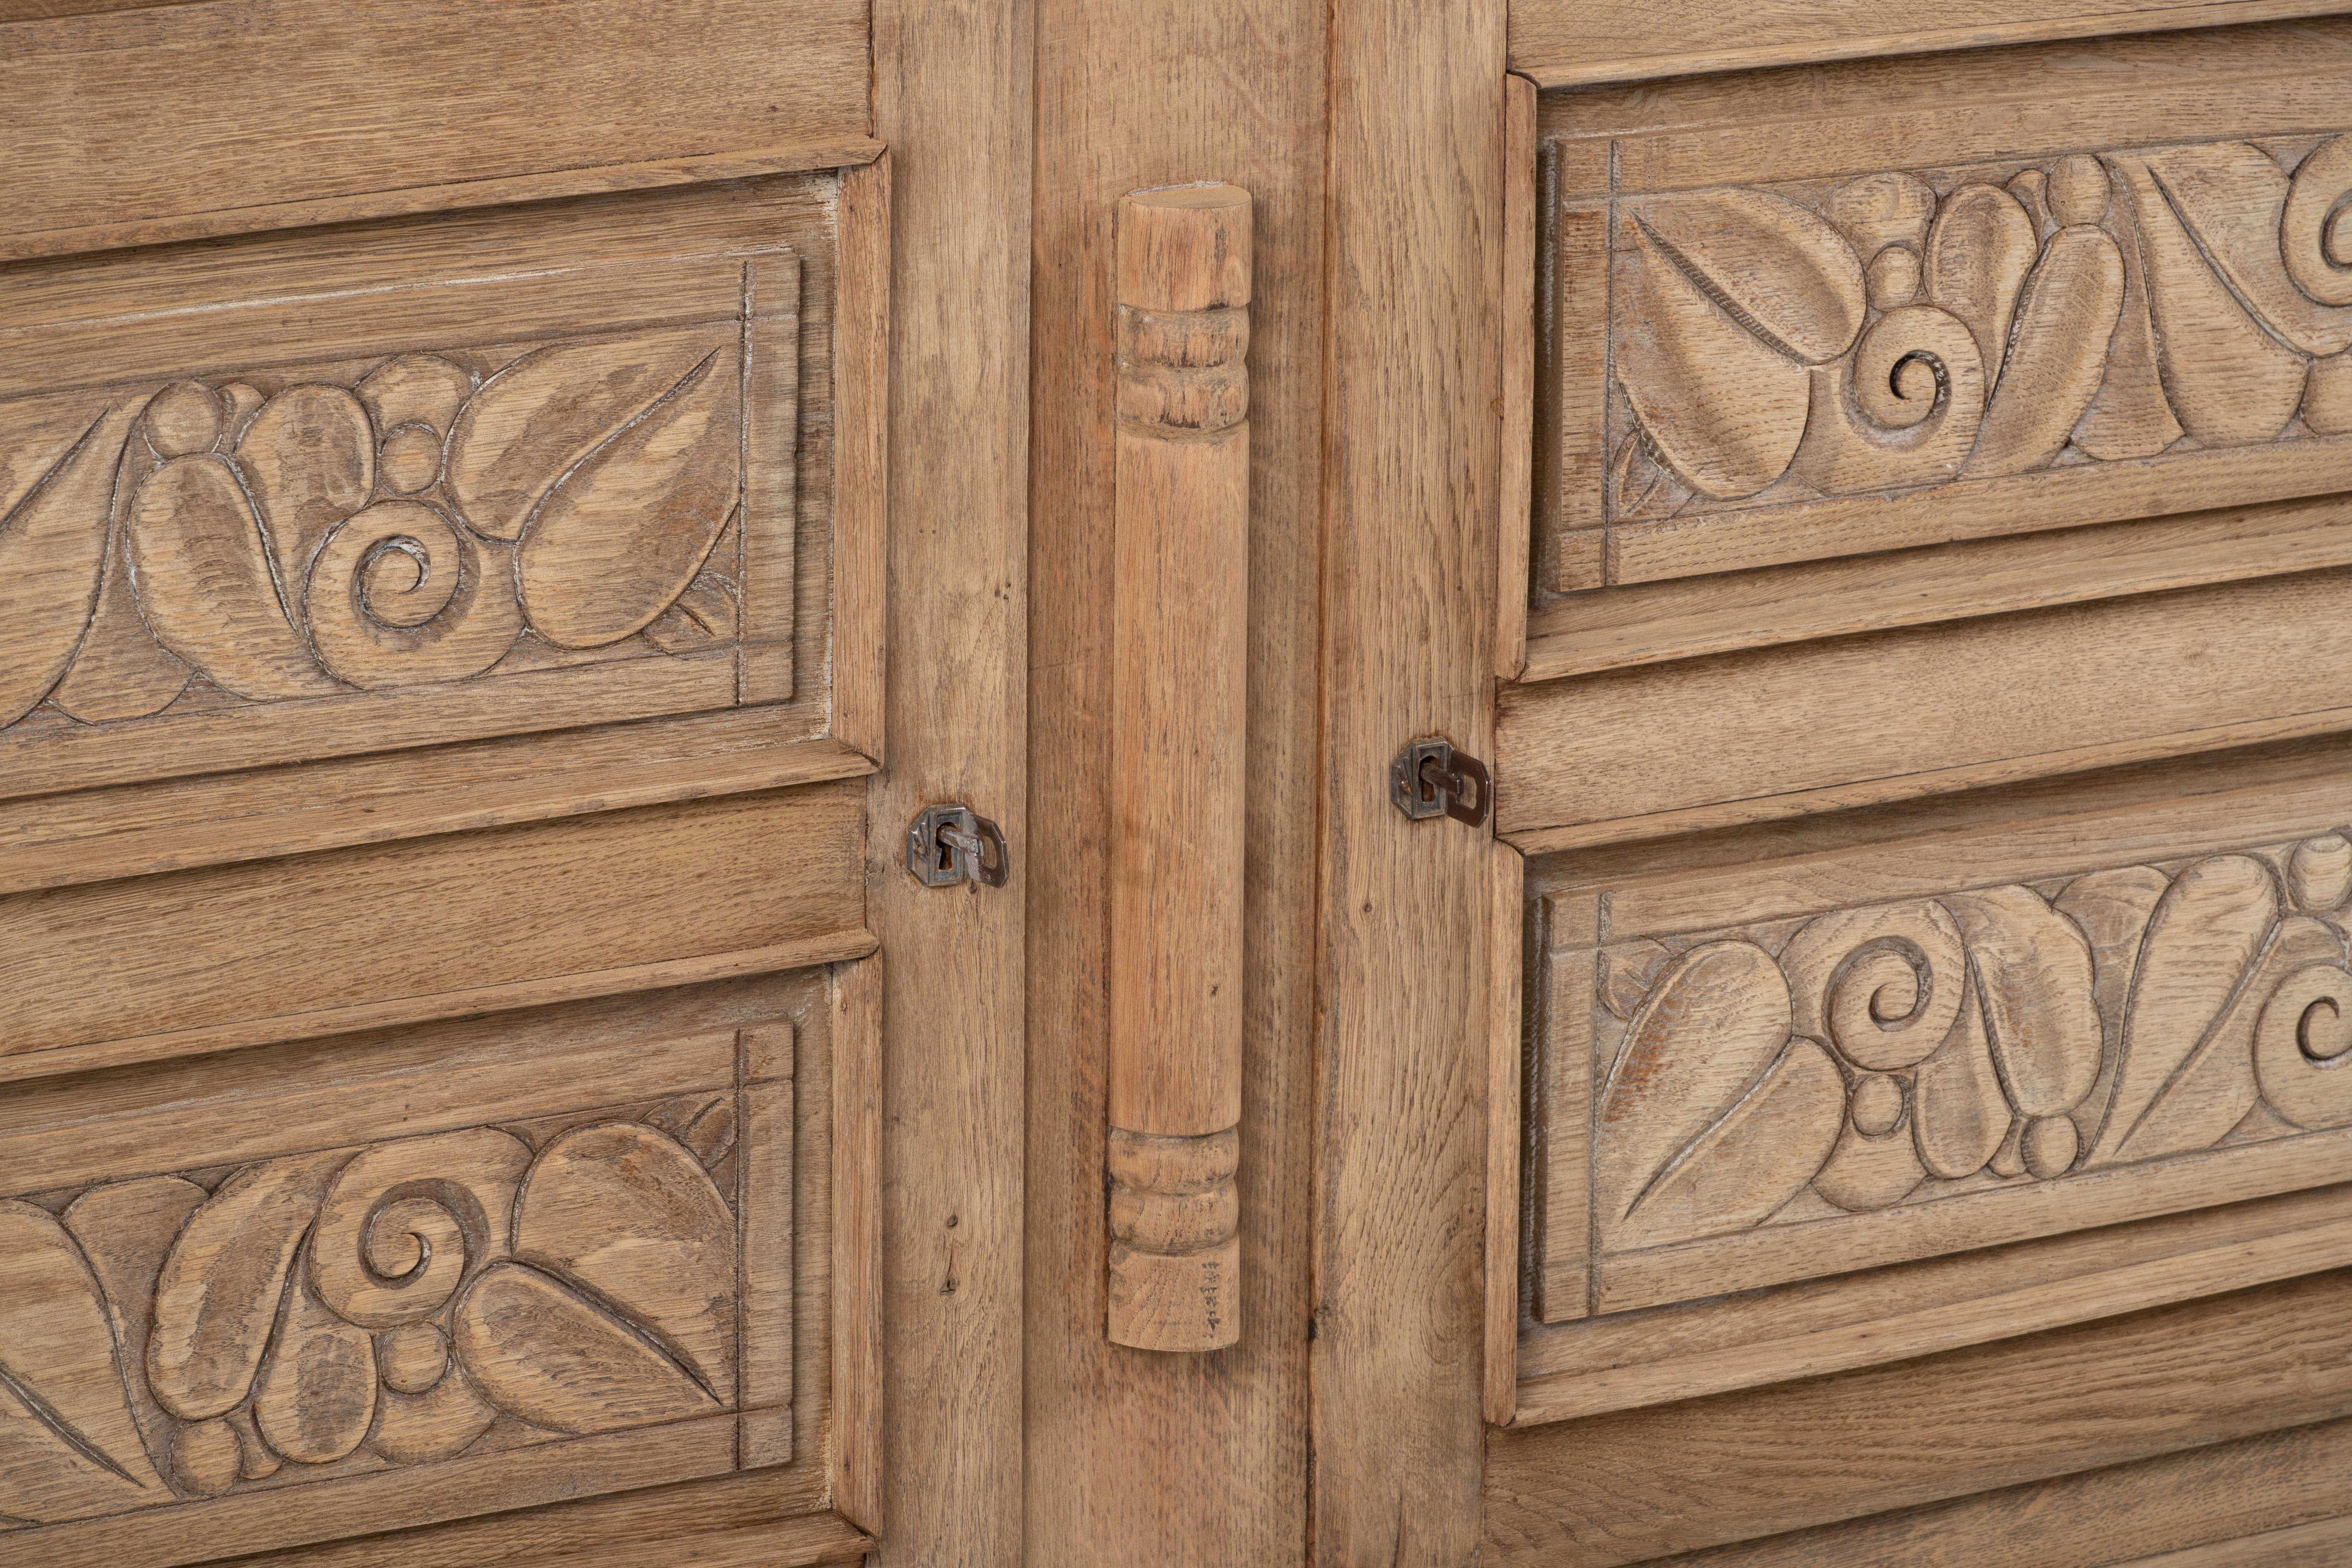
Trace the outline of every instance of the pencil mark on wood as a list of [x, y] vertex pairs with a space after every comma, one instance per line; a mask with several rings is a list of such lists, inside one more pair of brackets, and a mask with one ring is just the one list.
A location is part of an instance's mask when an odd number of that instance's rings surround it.
[[41, 1524], [84, 1519], [238, 1489], [449, 1458], [488, 1440], [502, 1447], [736, 1408], [738, 1279], [733, 1094], [704, 1094], [646, 1108], [449, 1131], [253, 1162], [235, 1169], [100, 1183], [60, 1206], [0, 1200], [0, 1514]]
[[1592, 1155], [1601, 1250], [1612, 1253], [1727, 1234], [1790, 1218], [1875, 1210], [2015, 1183], [2034, 1183], [2352, 1123], [2352, 839], [2334, 832], [2288, 846], [2087, 873], [2059, 883], [2002, 886], [1829, 911], [1808, 919], [1602, 946], [1595, 970], [1591, 1035], [1606, 1071]]

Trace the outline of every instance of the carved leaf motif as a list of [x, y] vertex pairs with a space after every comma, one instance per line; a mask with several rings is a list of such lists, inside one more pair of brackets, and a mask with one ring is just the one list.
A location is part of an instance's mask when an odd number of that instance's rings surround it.
[[466, 406], [450, 435], [446, 485], [465, 523], [484, 537], [514, 542], [534, 510], [556, 481], [692, 373], [728, 341], [728, 334], [704, 328], [646, 334], [610, 342], [558, 345], [527, 354], [486, 381]]
[[2282, 1118], [2298, 1128], [2315, 1130], [2352, 1124], [2352, 974], [2343, 963], [2324, 962], [2291, 971], [2263, 1002], [2253, 1041], [2257, 1075], [2263, 1098]]
[[1797, 1034], [1830, 1040], [1848, 1061], [1866, 1071], [1893, 1071], [1911, 1067], [1937, 1049], [1952, 1032], [1968, 984], [1961, 930], [1943, 906], [1921, 900], [1832, 911], [1815, 918], [1790, 938], [1780, 955], [1792, 1002], [1792, 1028]]
[[114, 469], [113, 491], [107, 519], [107, 562], [89, 626], [67, 671], [48, 698], [58, 709], [88, 724], [151, 715], [169, 705], [184, 689], [192, 673], [187, 664], [161, 646], [140, 609], [131, 573], [128, 521], [132, 498], [160, 461], [143, 440], [125, 439]]
[[2293, 416], [2303, 396], [2306, 374], [2305, 361], [2252, 318], [2206, 258], [2147, 157], [2119, 157], [2115, 162], [2129, 190], [2147, 281], [2165, 388], [2173, 411], [2189, 434], [2209, 446], [2234, 445], [2274, 440]]
[[85, 1192], [63, 1211], [60, 1222], [82, 1249], [100, 1283], [112, 1324], [132, 1411], [152, 1456], [167, 1455], [174, 1422], [154, 1400], [144, 1375], [156, 1279], [163, 1261], [186, 1220], [210, 1196], [201, 1186], [176, 1176], [157, 1176], [110, 1184]]
[[1763, 951], [1745, 942], [1717, 942], [1692, 948], [1666, 968], [1632, 1023], [1601, 1100], [1595, 1183], [1604, 1245], [1616, 1248], [1652, 1245], [1754, 1224], [1802, 1188], [1830, 1152], [1843, 1117], [1843, 1084], [1827, 1053], [1809, 1039], [1790, 1040], [1790, 993], [1779, 969]]
[[144, 1451], [124, 1391], [112, 1332], [98, 1282], [74, 1240], [55, 1218], [29, 1203], [0, 1202], [0, 1512], [44, 1522], [83, 1518], [173, 1500]]
[[530, 1171], [516, 1206], [516, 1258], [586, 1289], [644, 1327], [721, 1402], [732, 1401], [736, 1280], [733, 1218], [722, 1196], [693, 1152], [649, 1125], [614, 1122], [574, 1130], [547, 1146]]
[[2012, 343], [1966, 470], [1969, 475], [2000, 476], [2023, 472], [2047, 465], [2063, 448], [2102, 384], [2110, 341], [2121, 314], [2125, 282], [2121, 253], [2114, 241], [2097, 227], [2076, 225], [2056, 233], [2028, 279], [2020, 302]]
[[93, 409], [85, 405], [70, 406], [28, 431], [7, 433], [24, 454], [39, 454], [31, 463], [19, 457], [0, 472], [0, 725], [12, 724], [42, 700], [64, 674], [87, 629], [98, 598], [106, 552], [110, 490], [116, 463], [136, 411], [124, 407]]
[[732, 589], [727, 583], [706, 574], [698, 577], [644, 629], [646, 638], [669, 654], [686, 654], [733, 640], [737, 626], [737, 607]]
[[1971, 984], [1949, 1036], [1917, 1068], [1914, 1082], [1914, 1131], [1920, 1160], [1928, 1173], [1949, 1181], [1974, 1173], [1994, 1157], [2007, 1136], [2014, 1116], [1991, 1058], [1984, 1026], [1984, 1011]]
[[2010, 344], [2012, 314], [2020, 292], [2040, 250], [2040, 236], [2031, 216], [2011, 193], [1998, 186], [1970, 183], [1946, 198], [1929, 234], [1925, 272], [1929, 301], [1968, 326], [1989, 379], [1998, 375]]
[[2277, 914], [2277, 894], [2268, 868], [2250, 857], [2232, 855], [2202, 859], [2181, 871], [2151, 915], [2125, 1015], [2120, 1059], [2112, 1100], [2086, 1164], [2090, 1168], [2208, 1146], [2242, 1118], [2256, 1099], [2251, 1053], [2212, 1049], [2216, 1024], [2264, 944]]
[[1812, 371], [1811, 416], [1792, 467], [1797, 476], [1830, 494], [1943, 482], [1958, 477], [1978, 436], [1983, 414], [1986, 379], [1974, 338], [1960, 320], [1931, 305], [1910, 305], [1890, 311], [1867, 329], [1852, 360]]
[[230, 461], [215, 454], [177, 457], [160, 466], [140, 487], [129, 519], [132, 563], [146, 618], [165, 647], [235, 694], [259, 700], [330, 694], [344, 689], [317, 667], [280, 598], [272, 552]]
[[520, 1140], [496, 1129], [478, 1128], [373, 1145], [345, 1164], [320, 1205], [310, 1263], [310, 1280], [320, 1300], [343, 1318], [364, 1328], [385, 1329], [427, 1318], [448, 1301], [468, 1270], [511, 1253], [514, 1200], [532, 1152]]
[[2181, 437], [2183, 431], [2169, 405], [2161, 382], [2143, 255], [2128, 201], [2116, 200], [2106, 208], [2106, 224], [2118, 240], [2125, 268], [2125, 292], [2116, 329], [2110, 339], [2105, 374], [2100, 387], [2074, 434], [2074, 444], [2090, 457], [2103, 460], [2120, 460], [2155, 456]]
[[281, 1159], [247, 1167], [231, 1175], [190, 1218], [160, 1271], [147, 1364], [150, 1385], [158, 1401], [173, 1415], [193, 1422], [225, 1414], [246, 1399], [270, 1334], [298, 1250], [329, 1181], [348, 1155], [337, 1153]]
[[1628, 205], [1633, 223], [1652, 254], [1661, 256], [1699, 290], [1756, 337], [1791, 359], [1809, 364], [1825, 363], [1851, 347], [1864, 318], [1865, 290], [1862, 264], [1835, 226], [1802, 205], [1766, 192], [1724, 190], [1643, 199]]
[[365, 1438], [374, 1416], [378, 1381], [372, 1335], [339, 1318], [303, 1289], [298, 1278], [289, 1281], [279, 1323], [256, 1389], [254, 1413], [259, 1430], [275, 1452], [299, 1463], [326, 1464], [354, 1452]]
[[716, 1411], [722, 1406], [678, 1362], [580, 1291], [521, 1263], [495, 1263], [467, 1288], [456, 1309], [454, 1342], [466, 1373], [499, 1407], [539, 1426], [569, 1433], [600, 1432]]
[[2352, 310], [2318, 303], [2291, 279], [2284, 252], [2290, 241], [2285, 224], [2290, 188], [2289, 177], [2267, 153], [2245, 142], [2215, 142], [2176, 148], [2146, 155], [2144, 164], [2207, 262], [2272, 332], [2305, 354], [2330, 355], [2352, 346]]
[[2067, 1112], [2088, 1094], [2098, 1076], [2105, 1046], [2100, 1020], [2093, 1004], [2093, 958], [2080, 929], [2028, 889], [2011, 886], [1949, 897], [1944, 901], [1964, 933], [1992, 1058], [2015, 1110], [2030, 1118]]
[[303, 384], [282, 391], [262, 405], [237, 446], [236, 459], [273, 552], [275, 578], [289, 604], [295, 604], [319, 545], [329, 531], [366, 503], [375, 486], [373, 434], [365, 407], [350, 390], [331, 385]]
[[715, 351], [658, 402], [562, 478], [528, 522], [519, 547], [516, 574], [522, 607], [533, 628], [560, 647], [593, 648], [643, 630], [677, 599], [699, 573], [731, 514], [737, 489], [739, 379]]
[[1752, 495], [1784, 474], [1804, 434], [1809, 373], [1727, 314], [1654, 243], [1647, 232], [1629, 220], [1627, 247], [1619, 263], [1625, 300], [1615, 346], [1616, 372], [1651, 451], [1686, 488], [1719, 500]]
[[508, 651], [521, 630], [522, 616], [513, 591], [509, 548], [478, 541], [431, 507], [412, 500], [386, 500], [366, 507], [332, 530], [318, 551], [307, 582], [306, 609], [318, 658], [336, 676], [356, 687], [373, 688], [468, 679], [489, 668]]
[[2053, 900], [2053, 908], [2075, 922], [2088, 939], [2093, 957], [2093, 1002], [2102, 1023], [2105, 1049], [2100, 1073], [2091, 1091], [2074, 1112], [2082, 1146], [2089, 1147], [2095, 1138], [2108, 1105], [2121, 1054], [2123, 1023], [2148, 921], [2171, 883], [2161, 872], [2147, 867], [2131, 867], [2091, 873], [2074, 879]]

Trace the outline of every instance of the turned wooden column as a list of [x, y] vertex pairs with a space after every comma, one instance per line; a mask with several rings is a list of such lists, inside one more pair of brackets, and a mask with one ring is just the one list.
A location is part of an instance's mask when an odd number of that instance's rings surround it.
[[1116, 576], [1110, 872], [1109, 1338], [1143, 1350], [1204, 1351], [1234, 1344], [1239, 1336], [1237, 1157], [1241, 1074], [1249, 452], [1246, 355], [1251, 276], [1251, 196], [1240, 188], [1219, 184], [1131, 193], [1118, 212]]

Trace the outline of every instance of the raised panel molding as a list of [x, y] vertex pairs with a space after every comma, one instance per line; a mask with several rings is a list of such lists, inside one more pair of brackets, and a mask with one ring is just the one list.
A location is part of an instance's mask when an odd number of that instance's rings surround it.
[[2037, 823], [1813, 854], [1550, 888], [1542, 903], [1541, 1086], [1537, 1114], [1538, 1319], [1559, 1322], [1924, 1259], [2290, 1192], [2352, 1178], [2351, 839], [2321, 816], [2342, 792], [2323, 783], [2273, 785], [2231, 807], [2200, 802], [2165, 811], [2113, 809], [2063, 833]]

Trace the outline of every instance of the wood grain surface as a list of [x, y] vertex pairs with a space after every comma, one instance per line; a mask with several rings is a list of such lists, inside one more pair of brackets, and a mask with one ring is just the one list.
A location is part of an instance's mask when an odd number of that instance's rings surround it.
[[1324, 737], [1316, 1267], [1314, 1551], [1318, 1563], [1460, 1562], [1475, 1551], [1481, 1401], [1491, 852], [1485, 835], [1451, 820], [1409, 822], [1386, 797], [1389, 763], [1406, 742], [1436, 733], [1481, 758], [1489, 748], [1500, 453], [1503, 153], [1506, 142], [1503, 5], [1433, 8], [1340, 4], [1332, 16], [1326, 501], [1324, 505]]
[[[446, 0], [406, 0], [356, 15], [326, 0], [215, 0], [205, 4], [0, 23], [0, 138], [38, 152], [19, 163], [0, 254], [37, 254], [372, 216], [863, 162], [870, 157], [865, 7], [841, 0], [794, 0], [786, 9], [739, 0], [693, 0], [688, 7], [604, 0], [488, 10]], [[561, 116], [541, 112], [551, 94], [566, 106]], [[781, 27], [793, 39], [791, 49], [772, 47]]]
[[1027, 465], [1033, 12], [1027, 0], [951, 6], [887, 0], [872, 7], [876, 132], [891, 145], [889, 415], [888, 689], [882, 716], [888, 764], [867, 797], [877, 843], [893, 846], [923, 806], [959, 801], [1003, 826], [1013, 860], [1005, 887], [922, 888], [893, 853], [871, 860], [871, 923], [891, 955], [880, 1014], [890, 1062], [882, 1080], [883, 1489], [876, 1529], [885, 1565], [1021, 1560], [1024, 872], [1033, 859], [1025, 826]]

